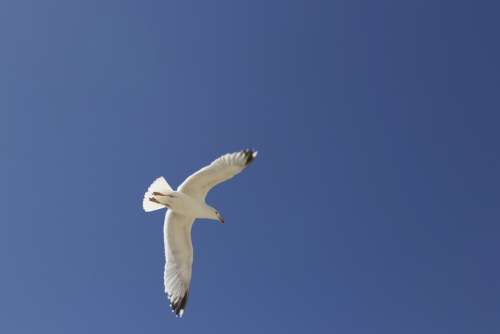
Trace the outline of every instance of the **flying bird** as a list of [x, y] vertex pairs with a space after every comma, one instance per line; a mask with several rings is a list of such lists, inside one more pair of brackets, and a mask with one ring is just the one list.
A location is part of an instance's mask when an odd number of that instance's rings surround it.
[[174, 191], [163, 177], [157, 178], [150, 186], [144, 196], [143, 203], [143, 208], [147, 213], [167, 207], [164, 223], [164, 241], [166, 262], [164, 272], [164, 288], [169, 300], [171, 309], [178, 317], [182, 317], [187, 303], [191, 278], [193, 258], [193, 252], [191, 236], [191, 228], [196, 218], [215, 220], [224, 223], [223, 217], [215, 208], [206, 204], [205, 199], [207, 194], [211, 188], [237, 175], [251, 163], [257, 157], [257, 151], [248, 149], [238, 152], [225, 154], [191, 175]]

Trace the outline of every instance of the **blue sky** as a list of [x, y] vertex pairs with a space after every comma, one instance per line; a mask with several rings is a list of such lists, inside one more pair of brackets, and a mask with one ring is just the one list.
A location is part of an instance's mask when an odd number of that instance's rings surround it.
[[[499, 86], [498, 5], [492, 2], [448, 1], [48, 1], [10, 0], [0, 2], [0, 166], [1, 196], [0, 247], [1, 274], [0, 331], [6, 333], [305, 333], [496, 333], [500, 332], [499, 205]], [[248, 147], [259, 149], [258, 159], [247, 171], [209, 193], [208, 202], [224, 214], [225, 226], [203, 221], [193, 227], [195, 258], [190, 302], [182, 321], [172, 316], [163, 292], [162, 213], [146, 214], [141, 209], [142, 194], [153, 179], [161, 174], [174, 186], [219, 155]]]

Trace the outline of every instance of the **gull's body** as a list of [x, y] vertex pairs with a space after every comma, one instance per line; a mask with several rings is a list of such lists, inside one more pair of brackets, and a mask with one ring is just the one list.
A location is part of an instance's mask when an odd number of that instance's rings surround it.
[[167, 208], [176, 213], [197, 218], [216, 219], [218, 218], [213, 216], [213, 209], [201, 200], [186, 194], [181, 191], [173, 191], [162, 196], [159, 194], [152, 197], [154, 198], [153, 202], [163, 205]]
[[217, 210], [206, 204], [205, 199], [209, 190], [218, 184], [231, 178], [242, 171], [256, 157], [257, 152], [250, 150], [243, 151], [222, 156], [190, 176], [174, 191], [163, 177], [156, 179], [145, 194], [143, 201], [143, 209], [148, 212], [164, 208], [169, 209], [165, 215], [164, 230], [165, 256], [166, 260], [164, 275], [165, 292], [168, 296], [172, 309], [178, 316], [182, 316], [187, 302], [192, 271], [193, 253], [191, 238], [191, 229], [195, 219], [200, 218], [216, 220], [224, 224], [223, 219]]

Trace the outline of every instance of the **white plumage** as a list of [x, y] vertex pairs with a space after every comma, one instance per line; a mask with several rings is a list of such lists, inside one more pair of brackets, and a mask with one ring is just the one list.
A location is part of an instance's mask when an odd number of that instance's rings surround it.
[[172, 189], [165, 179], [163, 177], [159, 177], [151, 184], [144, 196], [143, 203], [143, 209], [147, 212], [149, 212], [164, 208], [164, 205], [151, 201], [150, 198], [154, 196], [152, 192], [167, 193], [172, 192]]
[[205, 203], [205, 199], [209, 190], [216, 185], [233, 177], [239, 173], [255, 159], [257, 152], [252, 150], [246, 150], [227, 154], [220, 157], [190, 176], [174, 191], [163, 177], [157, 178], [148, 189], [144, 196], [143, 203], [143, 209], [148, 212], [168, 207], [164, 223], [165, 264], [164, 279], [165, 291], [170, 301], [172, 310], [178, 316], [182, 317], [188, 299], [193, 259], [193, 251], [191, 237], [191, 228], [196, 218], [203, 218], [215, 220], [224, 223], [223, 218], [217, 210]]

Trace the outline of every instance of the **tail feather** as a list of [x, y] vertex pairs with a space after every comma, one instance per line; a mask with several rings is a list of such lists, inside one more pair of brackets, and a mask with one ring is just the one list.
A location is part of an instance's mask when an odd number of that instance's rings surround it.
[[154, 193], [159, 193], [166, 194], [172, 192], [173, 190], [167, 182], [163, 177], [159, 177], [150, 185], [147, 191], [144, 195], [143, 204], [143, 208], [146, 212], [150, 212], [164, 208], [166, 207], [156, 201], [151, 201], [154, 197]]

